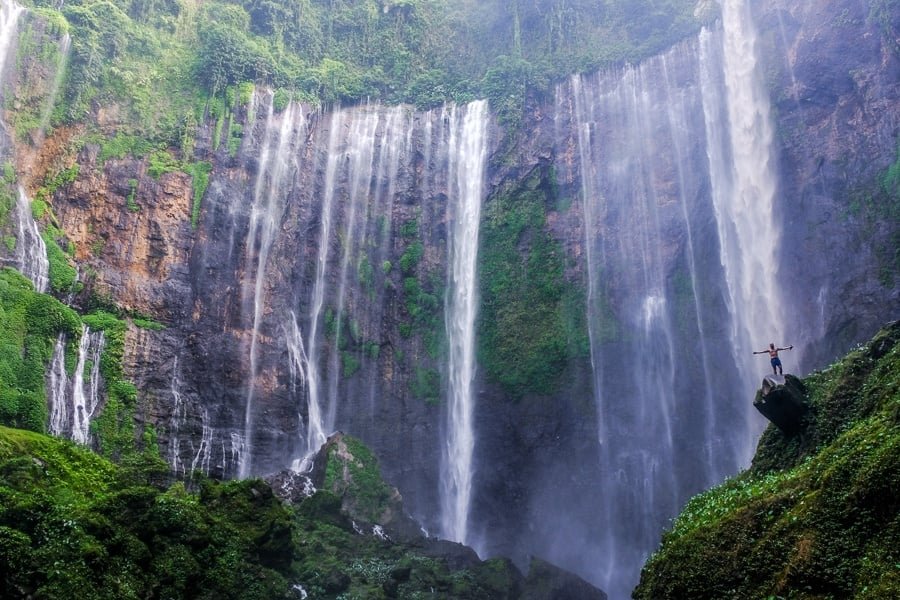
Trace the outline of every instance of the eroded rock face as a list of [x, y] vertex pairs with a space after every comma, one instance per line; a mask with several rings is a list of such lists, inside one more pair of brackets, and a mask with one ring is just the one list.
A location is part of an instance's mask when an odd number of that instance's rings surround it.
[[773, 318], [784, 320], [809, 347], [801, 360], [803, 371], [826, 364], [875, 332], [900, 303], [897, 256], [884, 249], [897, 247], [896, 199], [880, 190], [880, 176], [897, 160], [900, 125], [900, 57], [897, 11], [884, 3], [829, 0], [825, 2], [765, 2], [754, 7], [761, 29], [766, 32], [763, 46], [766, 74], [777, 116], [779, 140], [779, 214], [785, 242], [781, 248], [781, 281], [793, 303]]
[[[173, 470], [229, 477], [277, 471], [308, 455], [332, 431], [313, 431], [309, 425], [314, 387], [322, 422], [363, 439], [381, 460], [386, 479], [401, 490], [408, 510], [432, 533], [439, 531], [439, 472], [444, 408], [439, 401], [446, 370], [442, 356], [447, 259], [449, 174], [447, 153], [452, 115], [440, 110], [425, 113], [373, 105], [325, 113], [294, 105], [283, 113], [269, 112], [272, 99], [262, 92], [230, 117], [245, 126], [238, 152], [214, 146], [211, 128], [199, 132], [195, 159], [210, 160], [213, 170], [196, 229], [190, 223], [195, 182], [182, 172], [150, 177], [146, 159], [100, 159], [96, 144], [72, 152], [79, 131], [58, 130], [29, 161], [33, 182], [78, 162], [78, 177], [53, 195], [52, 207], [67, 240], [72, 242], [85, 290], [72, 301], [83, 309], [103, 298], [164, 323], [164, 331], [129, 329], [125, 368], [140, 390], [138, 418], [155, 426]], [[885, 168], [896, 160], [900, 107], [897, 20], [875, 19], [871, 3], [770, 0], [753, 6], [764, 36], [763, 62], [778, 129], [779, 213], [784, 239], [779, 277], [791, 302], [781, 315], [796, 345], [808, 347], [800, 370], [815, 366], [874, 331], [886, 311], [900, 308], [896, 269], [881, 252], [892, 245], [898, 226], [865, 201]], [[588, 351], [573, 354], [553, 392], [515, 397], [479, 370], [475, 384], [477, 445], [471, 529], [483, 549], [515, 556], [521, 565], [534, 552], [588, 576], [596, 561], [581, 549], [605, 533], [596, 503], [604, 488], [594, 388], [598, 385]], [[621, 316], [646, 304], [647, 323], [658, 315], [665, 293], [674, 306], [674, 357], [690, 351], [702, 332], [715, 358], [727, 356], [727, 303], [722, 287], [714, 220], [701, 145], [692, 144], [681, 172], [670, 140], [653, 137], [659, 159], [645, 193], [657, 222], [640, 230], [657, 249], [660, 294], [643, 297], [626, 288], [639, 269], [610, 265], [602, 281], [619, 334], [603, 340], [607, 372], [628, 371], [640, 319], [629, 323]], [[586, 288], [590, 234], [614, 240], [635, 217], [610, 205], [601, 226], [584, 224], [577, 131], [558, 105], [533, 100], [522, 131], [507, 132], [493, 122], [485, 204], [538, 173], [556, 173], [557, 196], [545, 206], [546, 230], [564, 256], [563, 282]], [[701, 488], [708, 460], [692, 448], [693, 435], [676, 435], [679, 499]], [[697, 272], [711, 283], [699, 301], [707, 312], [701, 328], [686, 273], [689, 237], [681, 222], [691, 222]], [[664, 61], [677, 91], [696, 86], [692, 72], [675, 68], [692, 46], [686, 45]], [[606, 389], [629, 418], [628, 391], [643, 381], [639, 374]], [[723, 357], [710, 371], [717, 390], [735, 379], [733, 366]], [[696, 390], [696, 375], [678, 370], [672, 390], [682, 395]], [[715, 457], [734, 466], [733, 449], [717, 436]], [[684, 214], [674, 192], [679, 176], [691, 190]], [[115, 126], [115, 106], [97, 118], [111, 134]], [[690, 420], [700, 409], [679, 407], [672, 420]], [[630, 238], [609, 252], [628, 258]], [[319, 366], [315, 378], [308, 376], [310, 359]], [[600, 119], [593, 134], [610, 126]]]

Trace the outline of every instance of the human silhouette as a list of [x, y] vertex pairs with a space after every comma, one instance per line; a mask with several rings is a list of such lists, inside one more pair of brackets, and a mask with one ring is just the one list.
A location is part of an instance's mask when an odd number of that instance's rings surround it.
[[778, 375], [783, 375], [783, 371], [782, 364], [778, 355], [778, 351], [792, 350], [793, 346], [778, 348], [777, 349], [774, 343], [770, 343], [768, 349], [761, 351], [754, 351], [753, 354], [763, 354], [768, 353], [770, 357], [770, 361], [773, 369], [773, 374]]

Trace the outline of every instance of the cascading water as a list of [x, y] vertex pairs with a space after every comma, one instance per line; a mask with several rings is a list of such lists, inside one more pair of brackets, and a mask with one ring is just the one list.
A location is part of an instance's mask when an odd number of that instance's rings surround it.
[[[757, 35], [747, 0], [724, 0], [723, 5], [723, 33], [721, 71], [713, 58], [717, 53], [710, 45], [712, 38], [707, 33], [702, 36], [702, 83], [708, 138], [712, 194], [719, 231], [721, 260], [724, 265], [732, 317], [732, 349], [746, 389], [752, 389], [761, 370], [751, 351], [765, 348], [769, 342], [783, 345], [779, 290], [777, 282], [777, 250], [780, 244], [780, 228], [774, 218], [776, 178], [773, 168], [773, 129], [770, 103], [758, 64]], [[745, 463], [753, 455], [755, 435], [762, 429], [761, 420], [748, 410], [741, 455]], [[723, 92], [727, 98], [726, 111], [712, 109]], [[730, 165], [720, 159], [724, 156], [731, 156]], [[721, 123], [728, 123], [727, 131], [722, 129]]]
[[[291, 102], [280, 117], [280, 124], [275, 120], [274, 94], [269, 103], [261, 156], [251, 209], [249, 234], [247, 240], [247, 263], [245, 267], [245, 304], [252, 306], [252, 324], [249, 353], [250, 370], [245, 412], [244, 440], [252, 439], [252, 410], [257, 387], [257, 344], [265, 300], [264, 296], [265, 272], [272, 246], [284, 212], [285, 185], [290, 182], [290, 174], [295, 168], [296, 144], [306, 131], [305, 120], [299, 105]], [[239, 476], [246, 477], [249, 473], [252, 444], [248, 444], [240, 454]]]
[[19, 185], [18, 190], [16, 210], [18, 222], [18, 236], [16, 242], [16, 258], [18, 270], [33, 282], [38, 292], [45, 292], [49, 285], [49, 261], [47, 257], [46, 246], [32, 214], [31, 203], [27, 197], [23, 188]]
[[474, 102], [465, 108], [453, 107], [447, 109], [440, 122], [450, 123], [448, 155], [448, 179], [449, 183], [448, 220], [451, 224], [448, 239], [448, 279], [445, 306], [445, 321], [448, 347], [447, 380], [447, 411], [441, 471], [442, 534], [450, 540], [467, 543], [469, 511], [472, 489], [475, 437], [474, 429], [475, 325], [478, 297], [476, 267], [487, 148], [487, 102]]
[[73, 375], [69, 378], [65, 366], [65, 354], [66, 340], [64, 334], [60, 334], [55, 344], [47, 377], [48, 402], [50, 415], [48, 429], [51, 434], [62, 437], [66, 437], [84, 445], [90, 444], [90, 424], [101, 403], [100, 391], [102, 386], [102, 378], [100, 372], [100, 360], [105, 344], [104, 332], [92, 332], [84, 326], [79, 343], [77, 361]]
[[[104, 332], [91, 332], [86, 325], [83, 329], [78, 352], [78, 358], [72, 384], [72, 421], [71, 440], [86, 445], [90, 442], [90, 424], [95, 413], [99, 407], [100, 373], [100, 359], [105, 342]], [[86, 381], [84, 374], [88, 370]]]
[[[627, 597], [649, 552], [655, 547], [661, 530], [689, 495], [719, 481], [747, 463], [759, 425], [746, 398], [755, 383], [752, 373], [765, 371], [751, 362], [750, 325], [772, 322], [777, 299], [774, 272], [778, 233], [771, 217], [774, 195], [768, 101], [758, 83], [755, 63], [740, 63], [739, 53], [752, 52], [754, 40], [749, 12], [741, 2], [727, 1], [723, 11], [724, 25], [638, 66], [588, 77], [577, 76], [559, 89], [557, 121], [561, 148], [574, 143], [583, 210], [589, 334], [597, 410], [603, 492], [599, 499], [600, 535], [572, 548], [554, 547], [557, 560], [587, 574], [614, 598]], [[777, 328], [764, 327], [759, 331], [777, 341]]]
[[[365, 234], [369, 212], [368, 207], [375, 165], [376, 135], [382, 111], [369, 106], [364, 106], [354, 112], [347, 143], [343, 156], [346, 167], [346, 180], [345, 221], [342, 228], [342, 248], [334, 313], [334, 336], [337, 343], [332, 344], [329, 360], [326, 422], [329, 432], [335, 422], [338, 400], [338, 386], [343, 370], [341, 348], [341, 339], [347, 335], [358, 337], [358, 327], [351, 327], [351, 331], [345, 331], [347, 316], [345, 312], [347, 302], [348, 272], [351, 262], [357, 263], [366, 243]], [[326, 187], [333, 190], [338, 183], [334, 180], [327, 180]], [[342, 170], [331, 170], [332, 175], [340, 175]]]
[[177, 356], [174, 361], [170, 386], [170, 391], [172, 396], [173, 406], [171, 418], [170, 434], [171, 440], [169, 451], [169, 463], [174, 474], [186, 475], [186, 470], [185, 466], [181, 458], [181, 438], [180, 434], [186, 423], [187, 417], [187, 408], [181, 392], [181, 382], [179, 377], [178, 360]]
[[60, 334], [55, 344], [49, 370], [47, 390], [50, 416], [48, 428], [50, 435], [59, 436], [64, 434], [69, 424], [69, 413], [66, 395], [68, 383], [68, 378], [65, 368], [65, 351], [66, 339], [64, 334]]

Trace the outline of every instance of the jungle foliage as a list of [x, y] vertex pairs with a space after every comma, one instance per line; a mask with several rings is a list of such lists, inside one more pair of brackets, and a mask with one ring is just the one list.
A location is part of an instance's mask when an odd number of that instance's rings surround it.
[[[463, 568], [451, 568], [441, 559], [374, 535], [360, 535], [357, 526], [341, 508], [341, 498], [323, 490], [293, 506], [282, 503], [263, 480], [219, 482], [197, 477], [188, 485], [161, 480], [154, 464], [136, 461], [120, 467], [68, 441], [0, 426], [0, 597], [64, 599], [76, 596], [87, 600], [165, 598], [268, 600], [307, 597], [311, 599], [358, 598], [513, 598], [522, 576], [505, 560], [493, 560]], [[372, 474], [362, 468], [352, 474], [351, 488], [363, 492], [387, 488], [376, 471]], [[369, 453], [356, 441], [352, 447], [356, 457]]]
[[900, 597], [900, 500], [896, 487], [900, 477], [900, 321], [882, 330], [869, 344], [850, 353], [845, 359], [805, 379], [810, 410], [801, 434], [788, 438], [772, 425], [764, 434], [751, 469], [712, 490], [692, 499], [664, 537], [661, 547], [646, 565], [634, 598], [836, 598], [883, 599]]
[[75, 0], [61, 4], [51, 0], [31, 0], [43, 19], [72, 37], [63, 94], [53, 115], [56, 123], [84, 121], [98, 105], [120, 105], [129, 132], [179, 148], [179, 141], [202, 118], [211, 101], [230, 87], [252, 82], [280, 90], [284, 97], [325, 104], [373, 98], [428, 107], [450, 100], [463, 101], [487, 96], [500, 114], [512, 114], [521, 107], [528, 90], [547, 91], [552, 83], [573, 72], [638, 60], [696, 31], [701, 19], [694, 15], [695, 0], [530, 0], [211, 0]]
[[546, 207], [555, 207], [558, 203], [552, 170], [546, 168], [537, 171], [514, 189], [503, 190], [488, 202], [481, 235], [479, 257], [481, 304], [479, 320], [479, 360], [492, 380], [498, 382], [515, 398], [530, 393], [547, 394], [558, 388], [566, 366], [574, 358], [588, 355], [587, 328], [581, 308], [585, 302], [583, 290], [565, 278], [566, 262], [564, 248], [546, 229]]

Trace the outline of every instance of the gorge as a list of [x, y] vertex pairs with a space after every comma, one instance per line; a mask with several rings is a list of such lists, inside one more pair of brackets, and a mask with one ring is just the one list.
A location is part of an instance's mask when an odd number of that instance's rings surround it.
[[[24, 137], [8, 124], [2, 137], [11, 215], [3, 224], [2, 260], [82, 314], [115, 308], [124, 322], [117, 330], [98, 317], [86, 318], [80, 336], [59, 332], [46, 369], [47, 431], [103, 451], [111, 445], [108, 424], [89, 426], [98, 416], [152, 433], [172, 473], [246, 479], [288, 469], [303, 470], [333, 431], [357, 436], [378, 456], [386, 480], [400, 490], [406, 508], [427, 533], [471, 546], [483, 557], [505, 555], [522, 565], [533, 555], [568, 569], [617, 598], [627, 598], [662, 532], [690, 497], [747, 467], [765, 423], [750, 402], [767, 364], [751, 354], [770, 343], [794, 345], [786, 368], [800, 374], [822, 367], [899, 314], [897, 193], [884, 183], [900, 152], [900, 5], [884, 0], [722, 1], [720, 16], [667, 50], [637, 63], [569, 76], [544, 93], [529, 93], [518, 124], [503, 119], [485, 99], [424, 109], [372, 100], [319, 108], [262, 85], [240, 88], [216, 114], [209, 101], [190, 150], [108, 151], [126, 118], [124, 107], [97, 105], [85, 123], [50, 128], [40, 122]], [[5, 0], [1, 5], [5, 123], [13, 123], [27, 93], [40, 98], [51, 113], [70, 42], [37, 13]], [[122, 379], [134, 386], [133, 406], [121, 381], [104, 381], [100, 369], [109, 348], [120, 348]], [[58, 49], [56, 55], [22, 54], [35, 38]], [[57, 286], [60, 259], [72, 272], [69, 286]]]

